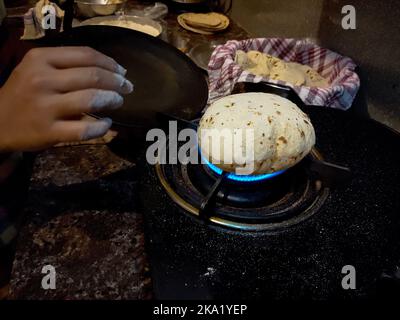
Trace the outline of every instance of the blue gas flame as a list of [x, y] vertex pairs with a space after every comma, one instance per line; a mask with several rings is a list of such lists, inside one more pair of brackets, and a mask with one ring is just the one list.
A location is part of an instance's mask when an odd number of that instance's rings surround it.
[[[228, 179], [240, 182], [253, 182], [267, 180], [277, 176], [285, 172], [287, 170], [282, 170], [280, 171], [279, 171], [267, 174], [255, 175], [237, 175], [233, 173], [228, 173], [227, 176]], [[212, 171], [218, 175], [222, 175], [223, 171], [223, 170], [212, 164], [206, 159], [203, 156], [202, 158], [204, 162]]]

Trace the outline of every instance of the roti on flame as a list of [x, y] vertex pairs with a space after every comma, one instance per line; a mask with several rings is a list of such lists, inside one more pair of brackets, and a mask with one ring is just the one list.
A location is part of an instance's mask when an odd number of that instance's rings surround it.
[[[238, 169], [242, 168], [246, 165], [254, 168], [253, 172], [245, 174], [262, 174], [275, 172], [289, 168], [301, 161], [311, 150], [315, 143], [315, 131], [308, 116], [292, 102], [280, 96], [264, 93], [245, 93], [225, 97], [213, 103], [206, 111], [201, 119], [198, 131], [199, 146], [203, 157], [224, 171], [238, 173]], [[246, 129], [253, 133], [246, 139]], [[226, 137], [227, 133], [231, 133], [231, 141]], [[241, 139], [237, 137], [236, 142], [234, 137], [241, 134]]]

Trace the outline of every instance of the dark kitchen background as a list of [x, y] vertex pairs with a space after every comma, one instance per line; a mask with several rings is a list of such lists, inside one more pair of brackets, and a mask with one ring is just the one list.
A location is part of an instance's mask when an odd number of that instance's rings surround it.
[[[400, 14], [400, 8], [398, 0], [375, 1], [354, 0], [349, 2], [344, 0], [301, 0], [291, 1], [269, 0], [234, 0], [230, 16], [250, 34], [255, 37], [280, 37], [309, 38], [326, 47], [352, 58], [360, 68], [358, 72], [361, 78], [362, 87], [360, 91], [360, 96], [353, 107], [357, 111], [363, 113], [367, 112], [373, 118], [395, 129], [400, 131], [400, 48], [399, 43], [400, 25], [398, 21]], [[357, 30], [344, 30], [341, 26], [341, 8], [349, 3], [356, 8], [357, 18]], [[15, 6], [28, 3], [35, 3], [34, 0], [25, 1], [21, 0], [5, 0], [6, 6]], [[147, 3], [152, 1], [141, 1]]]
[[[291, 1], [269, 0], [235, 0], [233, 6], [232, 17], [254, 36], [267, 37], [277, 36], [281, 37], [308, 38], [314, 39], [323, 46], [351, 57], [360, 68], [358, 72], [361, 78], [362, 89], [360, 93], [366, 98], [366, 104], [360, 101], [352, 107], [361, 112], [367, 111], [375, 119], [399, 131], [400, 131], [400, 48], [399, 42], [400, 26], [399, 22], [400, 6], [398, 0], [372, 1], [355, 0], [351, 1], [339, 0], [301, 0]], [[346, 5], [352, 5], [356, 8], [357, 18], [357, 30], [343, 30], [341, 26], [341, 8]]]

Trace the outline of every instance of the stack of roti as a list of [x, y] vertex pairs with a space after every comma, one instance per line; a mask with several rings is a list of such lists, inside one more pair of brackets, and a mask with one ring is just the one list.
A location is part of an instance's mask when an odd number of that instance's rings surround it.
[[287, 82], [297, 86], [303, 86], [325, 88], [329, 86], [329, 82], [316, 71], [309, 66], [300, 64], [295, 62], [287, 62], [273, 56], [257, 51], [252, 51], [246, 52], [239, 50], [236, 53], [235, 62], [241, 66], [245, 70], [253, 74], [265, 77], [268, 77], [273, 80], [279, 80]]
[[202, 14], [190, 13], [186, 13], [179, 15], [177, 19], [179, 24], [185, 29], [198, 33], [208, 35], [224, 30], [229, 26], [229, 19], [225, 15], [217, 13], [211, 12], [213, 13]]
[[[311, 150], [315, 143], [315, 132], [309, 117], [293, 103], [287, 99], [276, 95], [264, 93], [245, 93], [225, 97], [213, 103], [206, 111], [201, 119], [198, 131], [198, 136], [201, 153], [204, 158], [224, 171], [240, 174], [264, 174], [284, 170], [300, 162]], [[226, 135], [230, 133], [234, 137], [240, 134], [242, 138], [229, 140]], [[252, 172], [239, 171], [245, 166], [252, 168]], [[254, 133], [248, 137], [245, 132], [247, 130]]]

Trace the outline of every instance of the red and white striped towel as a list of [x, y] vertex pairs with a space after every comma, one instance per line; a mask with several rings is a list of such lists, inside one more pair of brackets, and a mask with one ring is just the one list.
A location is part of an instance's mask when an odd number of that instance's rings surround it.
[[[356, 67], [355, 63], [349, 58], [340, 55], [334, 52], [316, 45], [306, 40], [287, 39], [275, 38], [260, 38], [240, 41], [232, 40], [223, 45], [217, 47], [212, 55], [208, 66], [208, 70], [210, 82], [209, 102], [211, 103], [221, 97], [231, 94], [235, 84], [238, 82], [250, 82], [254, 83], [263, 82], [268, 82], [287, 86], [292, 88], [306, 105], [313, 105], [324, 106], [346, 110], [350, 108], [360, 86], [360, 80], [358, 76], [354, 71]], [[279, 58], [285, 61], [295, 62], [310, 66], [329, 81], [330, 86], [326, 88], [300, 86], [296, 86], [290, 83], [278, 80], [273, 80], [267, 77], [257, 76], [241, 69], [241, 67], [234, 62], [237, 50], [249, 51], [254, 50], [262, 52]]]

